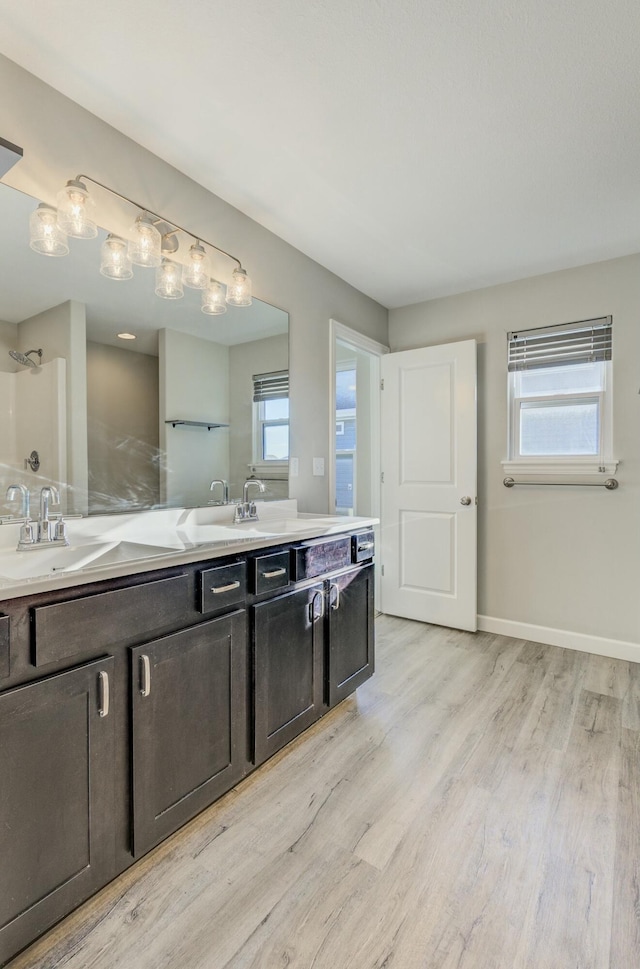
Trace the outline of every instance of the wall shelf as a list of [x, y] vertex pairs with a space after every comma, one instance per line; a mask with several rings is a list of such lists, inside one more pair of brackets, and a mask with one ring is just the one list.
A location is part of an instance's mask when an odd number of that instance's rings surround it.
[[184, 426], [205, 427], [209, 430], [216, 428], [224, 428], [229, 427], [229, 424], [209, 421], [200, 421], [176, 419], [174, 420], [165, 420], [165, 424], [171, 424], [174, 428], [177, 426]]

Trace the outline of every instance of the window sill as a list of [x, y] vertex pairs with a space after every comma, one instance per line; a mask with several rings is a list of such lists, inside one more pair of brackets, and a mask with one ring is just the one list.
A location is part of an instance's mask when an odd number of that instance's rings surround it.
[[288, 462], [272, 461], [274, 462], [258, 462], [248, 465], [249, 470], [249, 474], [261, 479], [280, 480], [286, 480], [289, 476], [289, 467]]
[[604, 464], [600, 464], [591, 458], [586, 460], [561, 458], [557, 459], [523, 460], [513, 461], [501, 461], [503, 472], [508, 475], [540, 475], [573, 476], [584, 475], [615, 474], [619, 463], [618, 459], [608, 459]]

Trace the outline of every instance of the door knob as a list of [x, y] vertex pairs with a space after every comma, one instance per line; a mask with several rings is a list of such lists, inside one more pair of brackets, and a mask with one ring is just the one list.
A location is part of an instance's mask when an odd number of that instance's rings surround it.
[[465, 506], [469, 506], [472, 502], [472, 498], [468, 496], [464, 496], [460, 498], [460, 503]]

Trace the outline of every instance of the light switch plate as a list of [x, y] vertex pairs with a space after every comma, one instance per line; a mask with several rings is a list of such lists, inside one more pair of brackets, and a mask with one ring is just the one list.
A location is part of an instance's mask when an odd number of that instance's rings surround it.
[[297, 477], [299, 474], [299, 459], [296, 457], [290, 457], [289, 470], [290, 477]]
[[313, 457], [313, 476], [324, 476], [325, 472], [324, 465], [324, 458], [318, 457]]

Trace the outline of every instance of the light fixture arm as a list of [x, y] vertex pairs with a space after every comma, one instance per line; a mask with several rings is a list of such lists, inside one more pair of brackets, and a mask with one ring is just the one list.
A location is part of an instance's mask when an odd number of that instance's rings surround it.
[[201, 236], [197, 236], [183, 227], [173, 222], [168, 221], [165, 217], [154, 212], [147, 207], [124, 195], [88, 175], [82, 174], [78, 174], [75, 181], [79, 182], [86, 181], [90, 182], [131, 205], [136, 208], [154, 217], [158, 222], [173, 226], [174, 230], [182, 232], [191, 238], [197, 243], [202, 243], [225, 256], [235, 262], [240, 270], [243, 270], [242, 264], [238, 258], [205, 239]]

